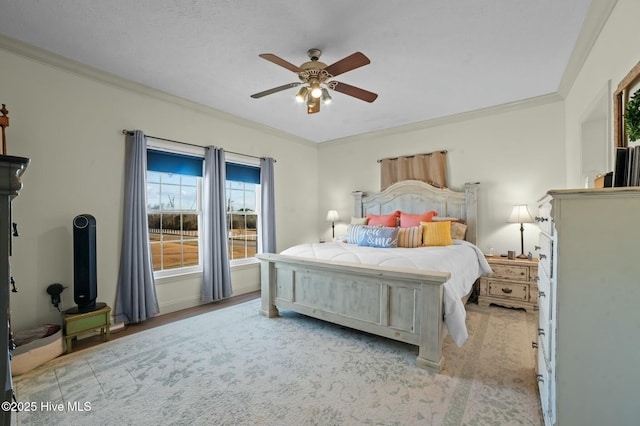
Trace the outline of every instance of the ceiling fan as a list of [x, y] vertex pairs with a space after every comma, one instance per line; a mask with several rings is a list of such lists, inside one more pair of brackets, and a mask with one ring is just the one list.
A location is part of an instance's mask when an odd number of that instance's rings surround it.
[[370, 103], [376, 100], [378, 95], [360, 88], [333, 80], [336, 76], [368, 64], [370, 60], [360, 52], [354, 53], [328, 66], [324, 63], [319, 61], [322, 51], [315, 48], [307, 51], [310, 61], [303, 63], [299, 67], [271, 53], [262, 54], [258, 55], [264, 59], [290, 70], [298, 75], [300, 82], [295, 82], [269, 89], [250, 96], [255, 99], [295, 87], [303, 85], [296, 95], [296, 100], [307, 104], [307, 113], [312, 114], [320, 111], [320, 102], [329, 103], [331, 99], [328, 89], [342, 93]]

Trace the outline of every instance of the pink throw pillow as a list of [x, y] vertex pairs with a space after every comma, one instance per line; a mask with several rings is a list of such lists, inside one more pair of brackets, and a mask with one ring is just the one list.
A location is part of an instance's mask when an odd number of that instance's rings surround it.
[[432, 210], [424, 213], [418, 214], [412, 214], [400, 213], [400, 227], [404, 228], [416, 226], [420, 226], [420, 222], [433, 222], [433, 217], [438, 215], [437, 211]]
[[367, 225], [372, 226], [393, 227], [393, 228], [397, 227], [397, 219], [401, 211], [397, 211], [387, 215], [381, 215], [367, 214]]

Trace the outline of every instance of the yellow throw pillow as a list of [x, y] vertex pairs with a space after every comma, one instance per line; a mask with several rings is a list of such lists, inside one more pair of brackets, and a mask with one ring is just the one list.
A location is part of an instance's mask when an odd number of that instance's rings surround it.
[[447, 221], [442, 222], [421, 222], [423, 229], [423, 246], [444, 246], [453, 245], [453, 241], [451, 235], [451, 222]]

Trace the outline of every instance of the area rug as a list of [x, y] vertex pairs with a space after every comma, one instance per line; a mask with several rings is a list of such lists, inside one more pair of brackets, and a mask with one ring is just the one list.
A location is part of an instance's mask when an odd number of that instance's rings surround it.
[[22, 425], [445, 425], [541, 425], [541, 420], [534, 366], [535, 355], [531, 346], [537, 319], [533, 313], [496, 307], [483, 308], [473, 305], [468, 306], [467, 322], [470, 338], [460, 349], [447, 337], [444, 348], [446, 364], [441, 374], [433, 374], [415, 366], [417, 347], [345, 328], [290, 312], [283, 312], [281, 317], [270, 319], [258, 315], [258, 299], [124, 337], [56, 359], [16, 378], [14, 383], [19, 403], [26, 410], [12, 414], [12, 423]]

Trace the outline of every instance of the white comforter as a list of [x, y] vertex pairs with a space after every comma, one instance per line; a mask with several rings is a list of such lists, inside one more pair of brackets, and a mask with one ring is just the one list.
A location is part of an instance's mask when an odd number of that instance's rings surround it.
[[304, 244], [292, 247], [280, 253], [286, 255], [369, 265], [390, 266], [452, 273], [450, 280], [444, 284], [443, 298], [444, 302], [445, 324], [455, 343], [460, 347], [467, 340], [468, 334], [465, 323], [466, 313], [461, 298], [469, 293], [476, 279], [485, 273], [490, 273], [491, 269], [481, 251], [474, 245], [466, 241], [454, 240], [454, 245], [441, 247], [401, 248], [383, 248], [365, 247], [340, 242], [328, 243]]

